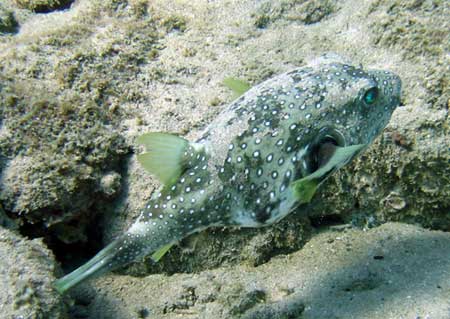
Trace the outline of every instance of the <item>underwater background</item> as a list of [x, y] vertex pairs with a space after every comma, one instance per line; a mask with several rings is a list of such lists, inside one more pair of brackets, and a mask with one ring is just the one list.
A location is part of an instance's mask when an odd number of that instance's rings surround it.
[[[246, 1], [78, 0], [0, 0], [0, 318], [412, 318], [449, 319], [450, 313], [450, 141], [448, 111], [450, 103], [450, 1], [426, 0], [309, 1], [305, 0]], [[345, 56], [356, 65], [393, 71], [402, 78], [402, 106], [396, 109], [387, 128], [367, 151], [327, 180], [308, 206], [308, 214], [294, 213], [270, 227], [258, 229], [215, 228], [189, 237], [173, 248], [156, 265], [150, 258], [86, 283], [62, 297], [52, 288], [52, 281], [81, 264], [133, 224], [144, 204], [161, 185], [138, 165], [136, 137], [151, 131], [173, 132], [192, 140], [236, 97], [224, 83], [224, 78], [239, 78], [253, 86], [330, 51]]]

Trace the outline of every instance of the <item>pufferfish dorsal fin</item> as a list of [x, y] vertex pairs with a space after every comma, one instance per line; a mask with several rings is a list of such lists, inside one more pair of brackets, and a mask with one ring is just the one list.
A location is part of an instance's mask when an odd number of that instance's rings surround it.
[[137, 155], [138, 162], [149, 172], [157, 177], [166, 187], [172, 185], [183, 173], [186, 169], [190, 167], [193, 163], [191, 159], [195, 159], [197, 154], [203, 151], [197, 144], [191, 143], [185, 139], [172, 134], [156, 132], [152, 132], [141, 135], [137, 138], [136, 142], [144, 146], [147, 152]]
[[223, 84], [231, 90], [232, 90], [236, 98], [242, 95], [247, 91], [250, 89], [250, 85], [246, 82], [240, 79], [231, 77], [230, 77], [223, 79]]
[[295, 196], [300, 204], [309, 203], [319, 186], [325, 179], [330, 171], [338, 169], [344, 165], [363, 148], [368, 145], [364, 144], [355, 145], [344, 147], [336, 147], [334, 153], [327, 162], [327, 163], [312, 173], [298, 180], [292, 182], [290, 186], [293, 191]]

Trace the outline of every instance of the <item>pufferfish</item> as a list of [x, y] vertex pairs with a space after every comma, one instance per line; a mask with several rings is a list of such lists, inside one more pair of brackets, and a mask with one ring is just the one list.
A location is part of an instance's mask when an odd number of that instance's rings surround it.
[[156, 259], [160, 258], [169, 247], [190, 234], [212, 227], [234, 226], [239, 227], [261, 227], [271, 225], [295, 210], [301, 210], [310, 201], [320, 184], [336, 170], [348, 163], [374, 140], [388, 123], [393, 112], [400, 102], [401, 80], [396, 74], [385, 70], [367, 70], [350, 64], [340, 57], [329, 55], [317, 59], [306, 65], [270, 79], [252, 88], [219, 113], [194, 142], [169, 133], [147, 133], [136, 140], [146, 148], [146, 153], [138, 155], [138, 160], [145, 168], [159, 179], [163, 185], [152, 197], [132, 226], [85, 264], [55, 282], [56, 289], [62, 293], [84, 280], [127, 264], [153, 252]]

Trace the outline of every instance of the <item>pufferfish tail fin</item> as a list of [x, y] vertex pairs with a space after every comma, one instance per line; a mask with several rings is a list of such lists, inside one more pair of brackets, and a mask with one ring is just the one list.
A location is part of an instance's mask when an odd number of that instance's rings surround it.
[[178, 136], [166, 133], [154, 132], [144, 134], [137, 138], [136, 142], [144, 146], [147, 151], [137, 156], [138, 161], [146, 170], [157, 177], [166, 187], [172, 185], [183, 173], [186, 169], [193, 165], [196, 159], [198, 154], [204, 151], [198, 144], [192, 143]]
[[119, 237], [104, 248], [91, 259], [81, 266], [63, 277], [56, 280], [53, 284], [56, 290], [61, 294], [65, 293], [69, 289], [90, 278], [97, 276], [126, 264], [120, 260], [126, 260], [122, 258], [117, 258], [118, 251], [121, 251], [120, 247], [126, 247], [126, 237]]

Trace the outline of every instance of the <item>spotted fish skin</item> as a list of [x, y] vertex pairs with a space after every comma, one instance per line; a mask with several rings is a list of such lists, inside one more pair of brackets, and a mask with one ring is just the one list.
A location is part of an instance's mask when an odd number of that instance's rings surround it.
[[[210, 143], [211, 147], [212, 161], [218, 169], [218, 179], [228, 200], [222, 201], [221, 216], [227, 216], [224, 225], [237, 225], [245, 227], [258, 227], [268, 225], [284, 217], [295, 207], [296, 201], [289, 190], [290, 183], [310, 173], [313, 168], [307, 153], [320, 138], [329, 134], [333, 135], [346, 145], [369, 144], [375, 139], [387, 124], [393, 111], [399, 105], [401, 82], [398, 76], [388, 71], [368, 71], [340, 62], [330, 62], [321, 60], [317, 63], [288, 72], [261, 84], [235, 102], [214, 121], [204, 134], [204, 143]], [[377, 88], [379, 97], [374, 104], [366, 105], [363, 100], [364, 93], [373, 88]]]
[[[254, 87], [223, 110], [203, 132], [195, 143], [190, 143], [182, 156], [187, 167], [178, 179], [154, 195], [129, 230], [104, 249], [87, 264], [68, 276], [60, 290], [64, 291], [92, 274], [106, 271], [124, 265], [159, 249], [165, 245], [176, 242], [190, 234], [214, 226], [260, 227], [269, 225], [283, 218], [302, 203], [291, 187], [293, 182], [314, 172], [327, 161], [327, 146], [369, 145], [387, 124], [400, 99], [401, 82], [398, 76], [388, 71], [366, 70], [350, 64], [339, 58], [319, 58], [308, 65], [277, 76]], [[329, 177], [331, 171], [322, 177]]]

